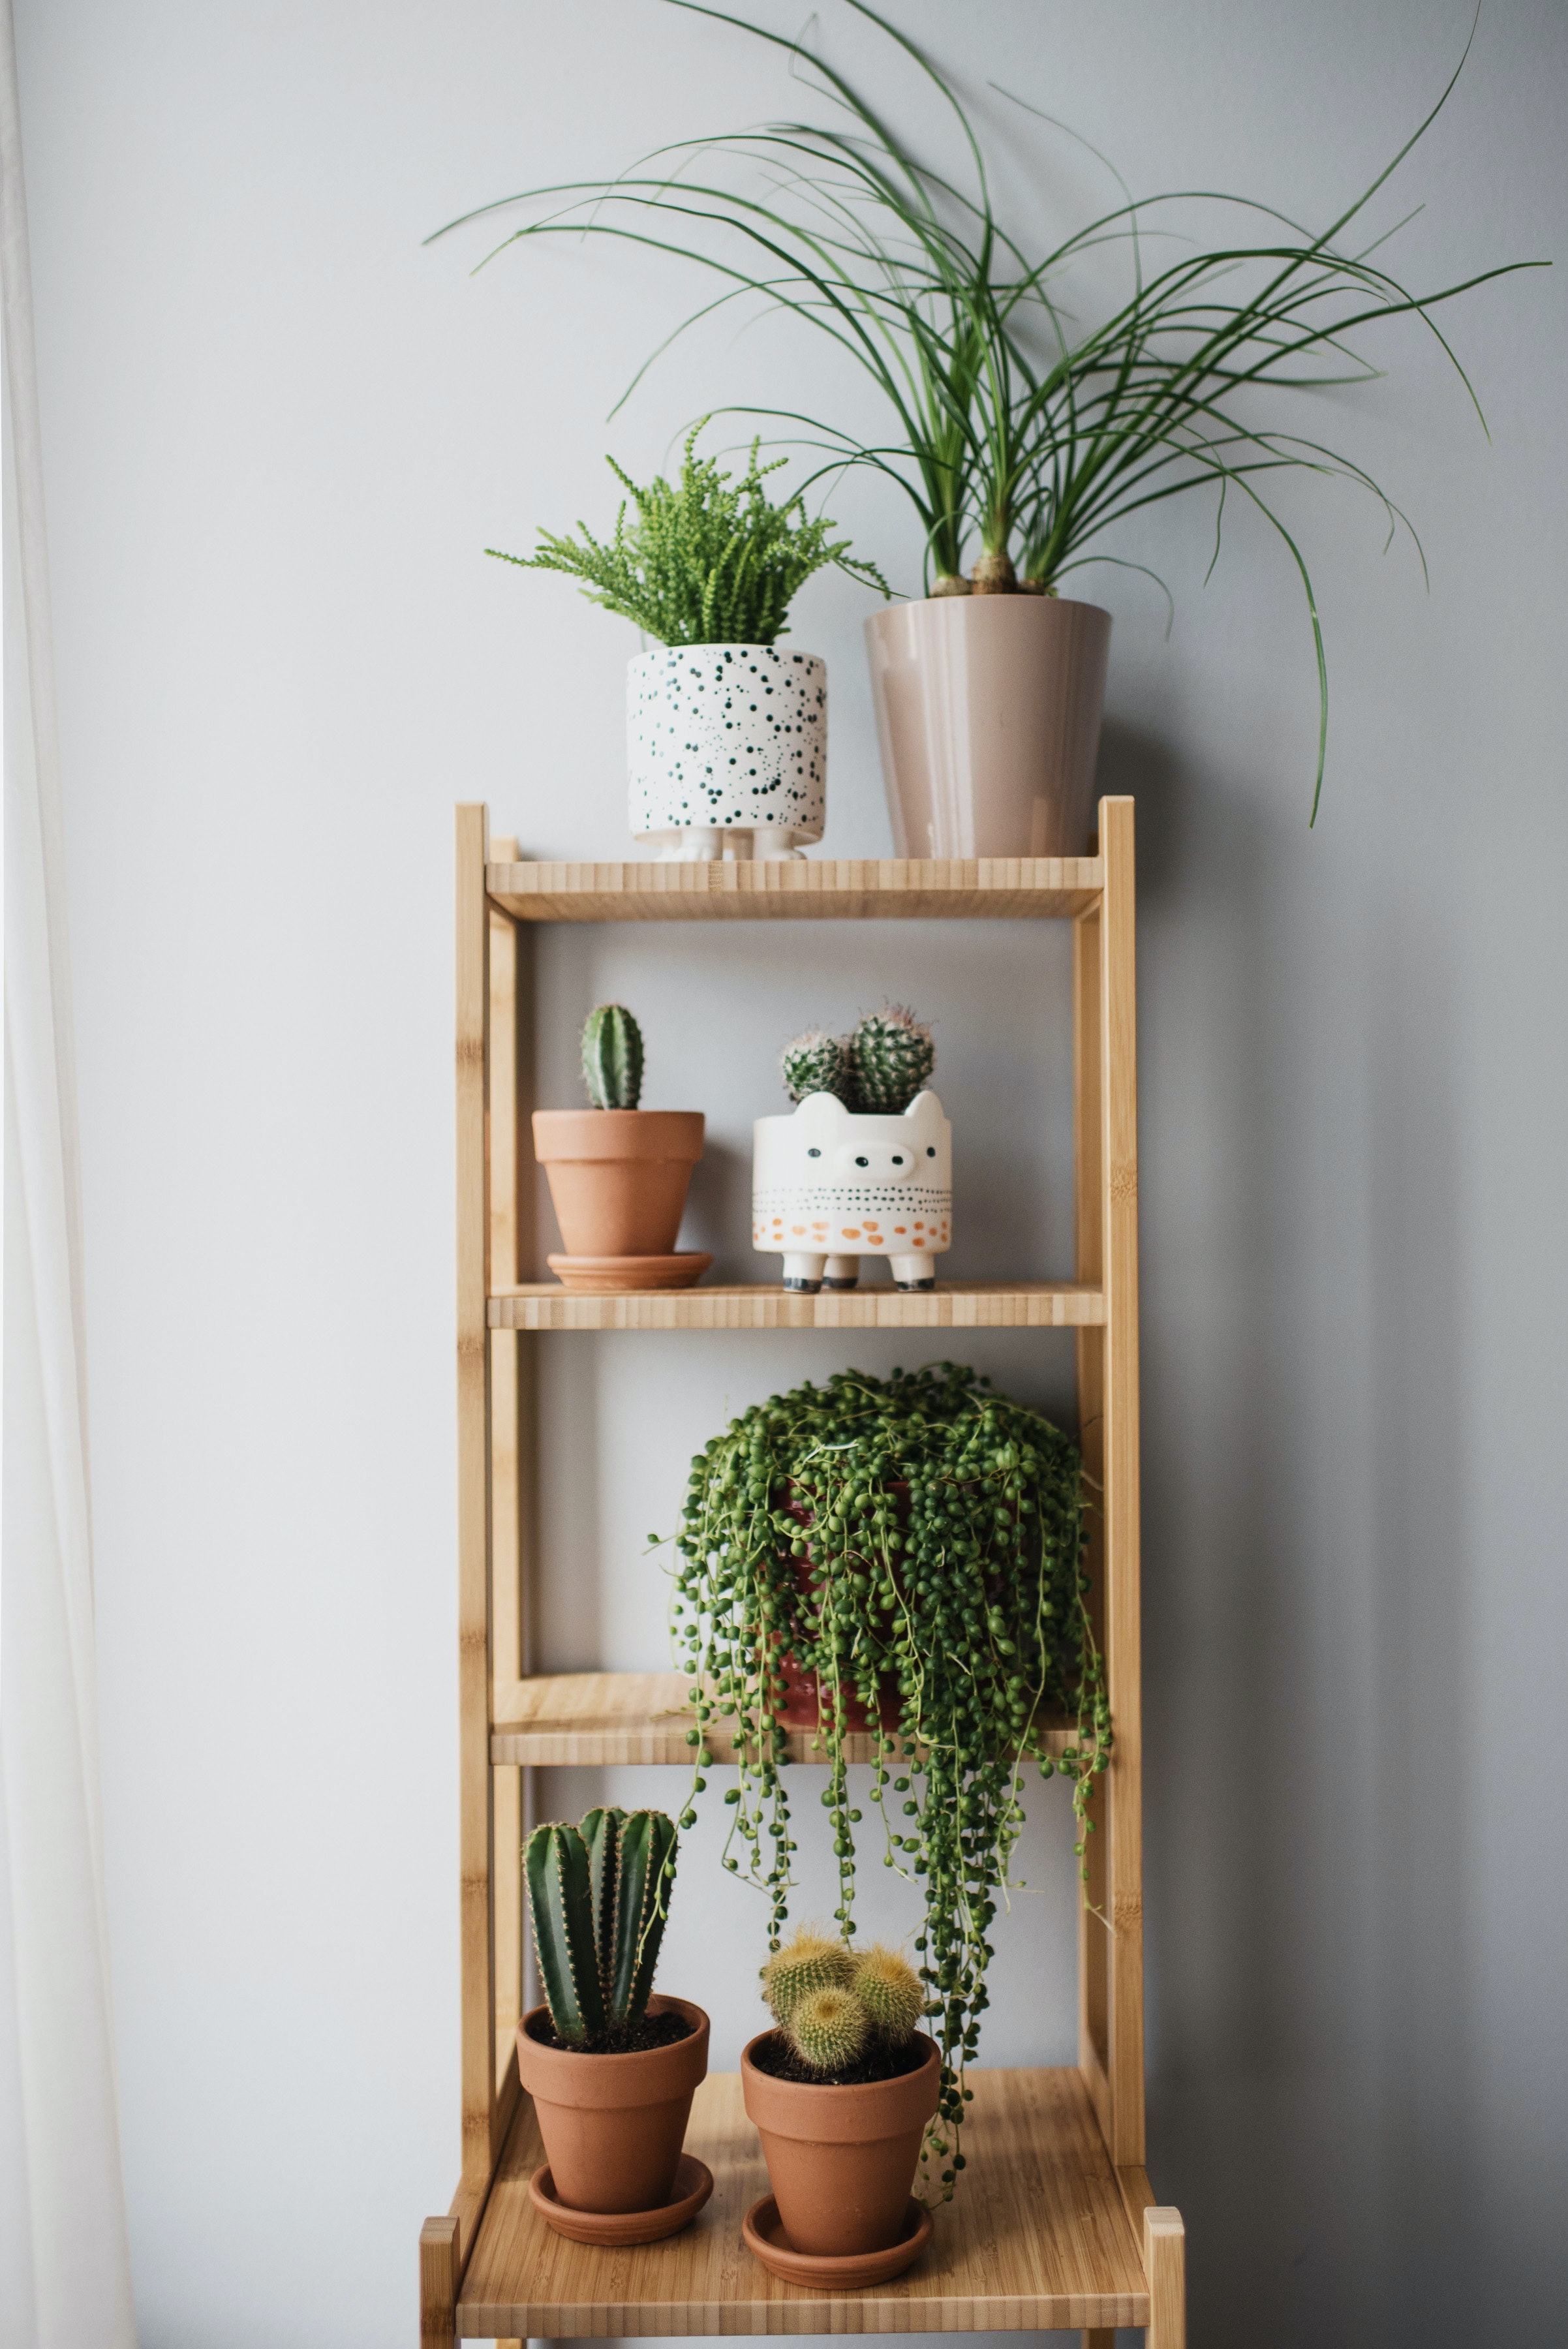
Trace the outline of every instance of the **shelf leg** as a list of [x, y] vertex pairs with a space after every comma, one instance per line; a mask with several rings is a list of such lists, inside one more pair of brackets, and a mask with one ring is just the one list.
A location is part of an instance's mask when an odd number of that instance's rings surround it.
[[441, 2349], [455, 2341], [455, 2310], [459, 2282], [459, 2220], [453, 2216], [429, 2218], [421, 2229], [420, 2246], [421, 2349]]
[[1144, 2261], [1150, 2299], [1150, 2320], [1146, 2333], [1146, 2349], [1186, 2349], [1185, 2266], [1184, 2226], [1179, 2210], [1166, 2206], [1150, 2206], [1144, 2213]]
[[1116, 2349], [1116, 2333], [1114, 2329], [1094, 2328], [1084, 2328], [1081, 2333], [1082, 2349]]

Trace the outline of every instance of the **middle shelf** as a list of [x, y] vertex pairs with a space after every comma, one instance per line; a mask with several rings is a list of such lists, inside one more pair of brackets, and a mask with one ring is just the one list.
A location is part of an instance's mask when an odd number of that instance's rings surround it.
[[523, 1330], [723, 1330], [898, 1329], [1072, 1328], [1100, 1325], [1105, 1319], [1104, 1294], [1100, 1288], [1071, 1281], [939, 1282], [933, 1291], [902, 1291], [888, 1284], [812, 1295], [786, 1291], [777, 1285], [698, 1286], [689, 1289], [573, 1293], [553, 1281], [502, 1288], [488, 1299], [488, 1324], [493, 1329]]
[[[687, 1733], [697, 1726], [686, 1697], [690, 1682], [685, 1674], [590, 1672], [538, 1676], [496, 1686], [493, 1696], [490, 1756], [493, 1764], [540, 1766], [691, 1764], [693, 1755]], [[735, 1759], [732, 1724], [714, 1718], [708, 1726], [708, 1748], [717, 1764]], [[791, 1762], [821, 1762], [826, 1757], [814, 1747], [814, 1731], [791, 1730], [785, 1744]], [[869, 1763], [875, 1756], [875, 1742], [869, 1733], [844, 1738], [844, 1753], [850, 1763]], [[1075, 1727], [1064, 1718], [1053, 1723], [1043, 1743], [1054, 1754], [1074, 1741]]]

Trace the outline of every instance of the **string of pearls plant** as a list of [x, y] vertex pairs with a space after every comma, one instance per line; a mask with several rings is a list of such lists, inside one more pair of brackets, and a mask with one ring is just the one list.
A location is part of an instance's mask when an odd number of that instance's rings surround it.
[[[883, 1864], [922, 1889], [926, 1914], [915, 1948], [943, 2064], [941, 2099], [922, 2158], [926, 2184], [935, 2159], [945, 2200], [960, 2170], [964, 2066], [976, 2054], [992, 1923], [1024, 1816], [1021, 1792], [1027, 1764], [1070, 1780], [1085, 1884], [1089, 1789], [1110, 1756], [1111, 1731], [1103, 1663], [1085, 1602], [1082, 1460], [1069, 1438], [969, 1370], [947, 1362], [886, 1380], [846, 1371], [745, 1411], [693, 1461], [680, 1535], [671, 1620], [690, 1676], [696, 1769], [682, 1826], [691, 1826], [709, 1765], [708, 1724], [720, 1716], [733, 1722], [739, 1766], [723, 1863], [769, 1892], [771, 1949], [786, 1918], [795, 1842], [784, 1778], [783, 1660], [816, 1677], [828, 1780], [822, 1794], [837, 1859], [840, 1930], [853, 1938], [858, 1810], [850, 1800], [846, 1747], [854, 1699], [866, 1710], [875, 1746], [870, 1787]], [[1046, 1751], [1046, 1730], [1064, 1715], [1076, 1726], [1058, 1762]]]

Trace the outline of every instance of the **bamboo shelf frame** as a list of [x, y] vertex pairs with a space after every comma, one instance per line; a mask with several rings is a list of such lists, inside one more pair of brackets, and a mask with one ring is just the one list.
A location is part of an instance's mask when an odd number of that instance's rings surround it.
[[[450, 2211], [426, 2221], [421, 2240], [421, 2349], [467, 2340], [708, 2334], [1081, 2329], [1085, 2349], [1112, 2349], [1116, 2326], [1144, 2327], [1148, 2349], [1185, 2349], [1184, 2235], [1179, 2213], [1155, 2203], [1144, 2166], [1134, 827], [1131, 800], [1102, 800], [1096, 853], [1082, 859], [583, 864], [526, 864], [512, 842], [490, 841], [483, 805], [457, 809], [457, 1166], [460, 1810], [462, 2172]], [[1081, 1447], [1103, 1500], [1092, 1530], [1093, 1598], [1116, 1735], [1111, 1767], [1096, 1787], [1090, 1896], [1115, 1929], [1080, 1919], [1078, 2063], [1073, 2071], [975, 2071], [964, 2184], [920, 2263], [891, 2287], [829, 2301], [770, 2280], [740, 2244], [739, 2214], [766, 2184], [734, 2075], [712, 2075], [699, 2092], [688, 2143], [715, 2171], [715, 2194], [692, 2227], [671, 2242], [613, 2255], [564, 2243], [533, 2216], [525, 2187], [541, 2157], [530, 2102], [519, 2093], [514, 2033], [523, 2003], [520, 1847], [532, 1768], [573, 1764], [688, 1764], [686, 1682], [678, 1673], [537, 1675], [529, 1671], [528, 1599], [538, 1574], [534, 1397], [553, 1333], [586, 1330], [1066, 1327], [1075, 1332]], [[527, 1277], [539, 1259], [518, 1133], [532, 1100], [532, 941], [542, 921], [971, 918], [1073, 921], [1076, 1277], [1070, 1282], [943, 1283], [926, 1295], [875, 1288], [804, 1299], [763, 1284], [578, 1298]], [[808, 1733], [791, 1740], [793, 1759], [817, 1760]]]

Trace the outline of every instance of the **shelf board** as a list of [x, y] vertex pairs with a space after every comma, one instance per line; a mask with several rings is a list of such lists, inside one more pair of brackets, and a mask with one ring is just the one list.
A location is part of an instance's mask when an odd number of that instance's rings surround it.
[[530, 2101], [521, 2098], [460, 2291], [455, 2324], [459, 2340], [833, 2333], [1021, 2331], [1147, 2326], [1150, 2297], [1122, 2185], [1108, 2159], [1085, 2089], [1076, 2070], [979, 2070], [969, 2075], [975, 2094], [963, 2139], [967, 2163], [954, 2203], [937, 2210], [933, 2240], [919, 2262], [893, 2283], [828, 2298], [773, 2279], [748, 2254], [740, 2237], [742, 2214], [769, 2187], [759, 2139], [744, 2114], [739, 2074], [711, 2075], [696, 2092], [685, 2147], [713, 2170], [714, 2193], [690, 2229], [660, 2244], [610, 2252], [571, 2244], [553, 2233], [530, 2206], [526, 2184], [544, 2157]]
[[[497, 1764], [546, 1766], [691, 1764], [693, 1756], [687, 1734], [696, 1724], [686, 1696], [690, 1683], [684, 1673], [596, 1673], [540, 1676], [503, 1685], [494, 1692], [491, 1743], [491, 1760]], [[709, 1727], [708, 1749], [720, 1765], [735, 1759], [735, 1742], [730, 1723], [712, 1721]], [[826, 1756], [814, 1746], [815, 1732], [788, 1732], [786, 1748], [792, 1763], [823, 1763]], [[868, 1733], [846, 1738], [845, 1754], [851, 1763], [870, 1763], [876, 1744]], [[1044, 1743], [1054, 1754], [1074, 1740], [1074, 1729], [1064, 1718], [1047, 1731]]]
[[1104, 866], [1098, 857], [944, 860], [824, 860], [808, 857], [722, 863], [491, 863], [485, 868], [487, 894], [494, 904], [519, 919], [533, 921], [629, 921], [958, 917], [1071, 918], [1095, 906], [1104, 889]]
[[1103, 1324], [1105, 1317], [1103, 1291], [1075, 1282], [940, 1282], [931, 1292], [904, 1292], [887, 1283], [808, 1296], [768, 1285], [701, 1285], [683, 1290], [576, 1294], [553, 1282], [520, 1284], [492, 1295], [487, 1310], [490, 1328], [531, 1330], [717, 1330], [890, 1329], [1068, 1328]]

